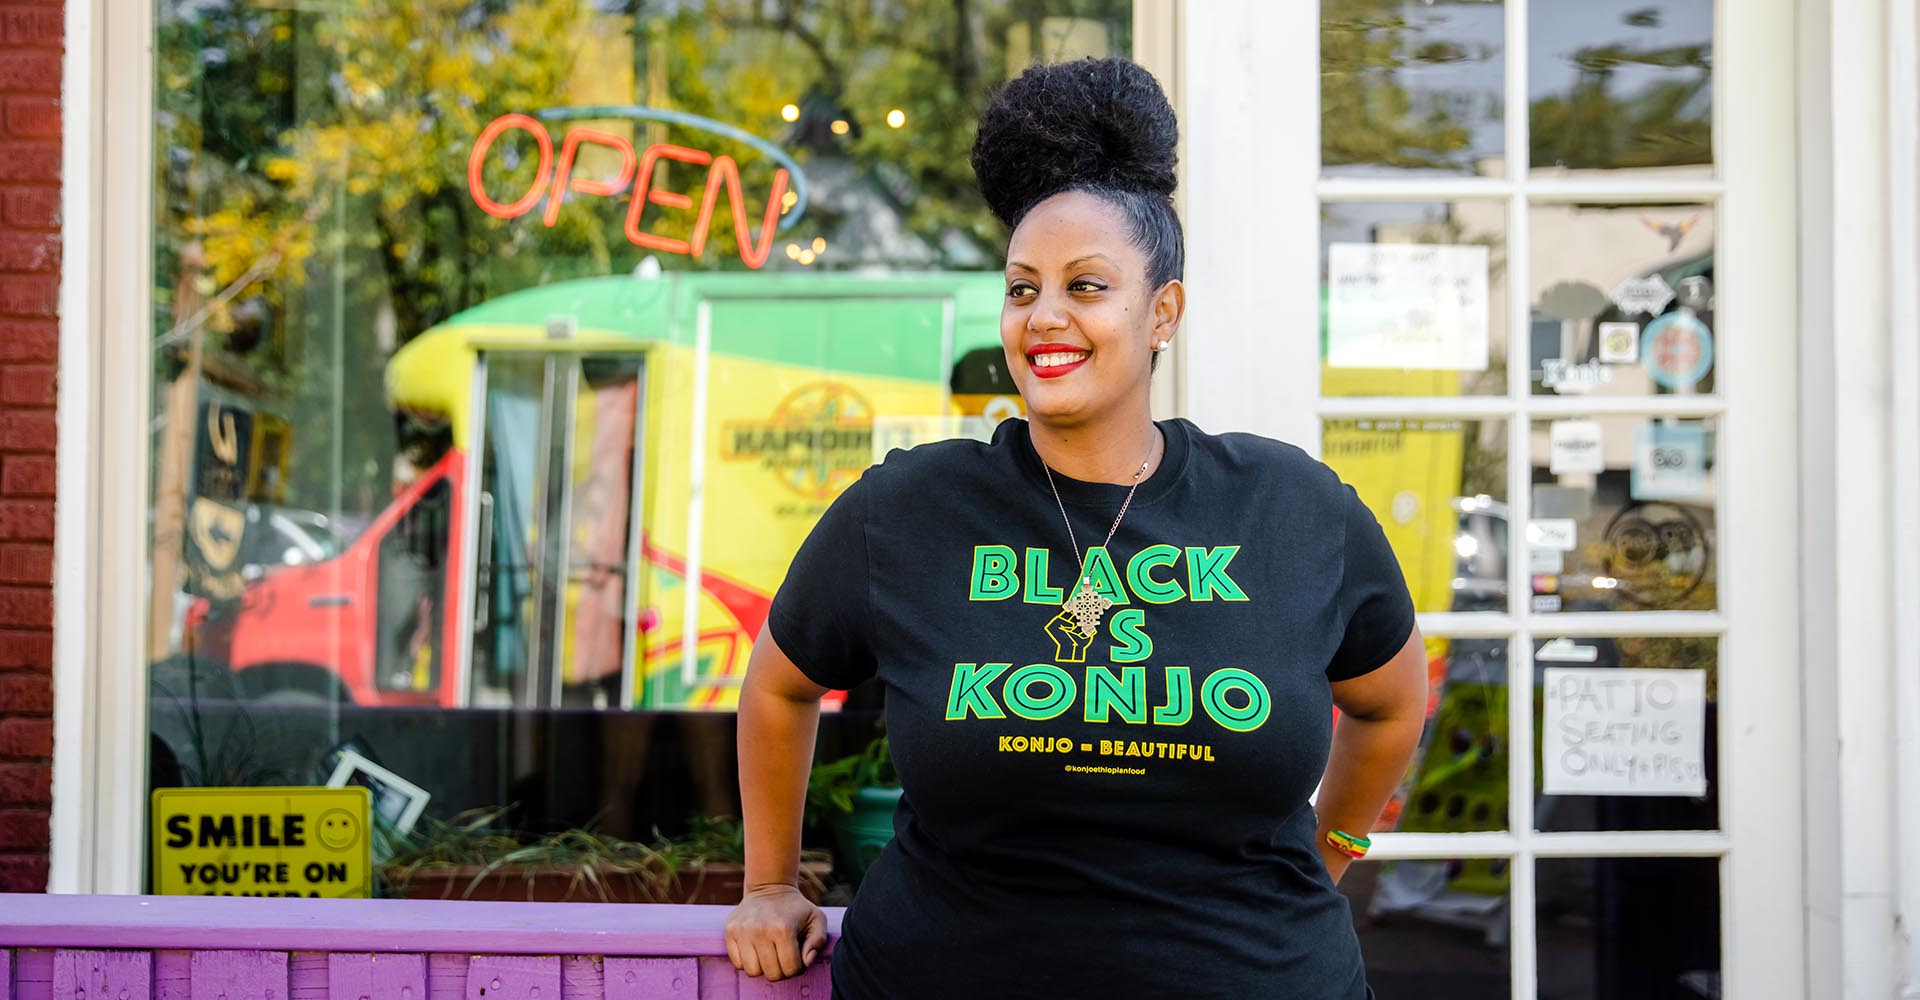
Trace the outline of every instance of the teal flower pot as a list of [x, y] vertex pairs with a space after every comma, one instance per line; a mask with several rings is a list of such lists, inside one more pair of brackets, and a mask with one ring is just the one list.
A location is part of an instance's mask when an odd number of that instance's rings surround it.
[[878, 856], [893, 835], [893, 817], [902, 794], [899, 787], [865, 787], [854, 794], [852, 811], [835, 817], [832, 823], [841, 862], [846, 873], [857, 882]]

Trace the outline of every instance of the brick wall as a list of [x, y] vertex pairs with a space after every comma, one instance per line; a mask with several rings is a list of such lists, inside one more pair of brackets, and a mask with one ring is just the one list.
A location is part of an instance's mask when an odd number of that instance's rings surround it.
[[0, 891], [42, 891], [46, 885], [52, 739], [52, 558], [55, 444], [56, 305], [61, 254], [59, 213], [61, 142], [60, 95], [64, 0], [0, 0]]

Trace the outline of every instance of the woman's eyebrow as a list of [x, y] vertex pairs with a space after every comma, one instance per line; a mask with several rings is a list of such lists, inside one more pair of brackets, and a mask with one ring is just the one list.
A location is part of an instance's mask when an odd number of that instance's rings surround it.
[[1037, 269], [1030, 265], [1023, 262], [1010, 260], [1006, 266], [1006, 270], [1011, 271], [1020, 271], [1032, 274], [1038, 274]]

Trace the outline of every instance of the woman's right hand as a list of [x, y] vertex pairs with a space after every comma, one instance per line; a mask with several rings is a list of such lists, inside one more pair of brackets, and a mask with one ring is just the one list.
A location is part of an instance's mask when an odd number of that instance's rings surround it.
[[827, 922], [822, 910], [804, 897], [796, 887], [785, 884], [750, 888], [726, 921], [725, 935], [728, 953], [734, 967], [752, 977], [764, 976], [770, 983], [797, 976], [813, 964], [827, 942]]

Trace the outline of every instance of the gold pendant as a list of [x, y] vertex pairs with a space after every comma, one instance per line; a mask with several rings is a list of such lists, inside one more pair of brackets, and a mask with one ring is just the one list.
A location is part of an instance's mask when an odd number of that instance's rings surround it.
[[1113, 606], [1113, 602], [1095, 590], [1089, 577], [1083, 577], [1079, 587], [1061, 606], [1074, 618], [1082, 635], [1090, 639], [1097, 634], [1103, 614]]

